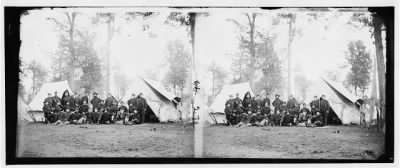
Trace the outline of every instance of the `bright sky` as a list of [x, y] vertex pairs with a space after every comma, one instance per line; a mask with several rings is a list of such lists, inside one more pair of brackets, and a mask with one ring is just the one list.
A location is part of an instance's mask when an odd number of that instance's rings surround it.
[[[375, 53], [372, 38], [368, 28], [357, 29], [347, 24], [352, 13], [344, 13], [338, 18], [332, 16], [336, 13], [330, 12], [326, 13], [326, 20], [308, 22], [304, 12], [297, 12], [296, 28], [301, 29], [301, 35], [296, 36], [292, 46], [293, 69], [296, 65], [301, 67], [306, 77], [312, 80], [318, 79], [320, 75], [329, 70], [337, 70], [339, 66], [345, 64], [345, 51], [349, 42], [353, 40], [363, 40], [372, 56]], [[238, 51], [237, 27], [226, 19], [233, 18], [242, 23], [247, 23], [247, 18], [239, 12], [221, 11], [215, 11], [206, 16], [200, 16], [197, 21], [196, 34], [196, 54], [199, 78], [203, 82], [205, 89], [210, 90], [212, 85], [210, 75], [206, 73], [207, 66], [214, 61], [223, 67], [228, 71], [231, 71], [232, 59], [231, 55]], [[264, 12], [262, 16], [257, 16], [256, 21], [256, 29], [266, 31], [277, 32], [277, 39], [275, 44], [275, 48], [282, 63], [283, 70], [285, 76], [287, 73], [287, 55], [288, 25], [272, 26], [271, 21], [272, 16], [280, 12], [278, 10], [273, 12]], [[341, 71], [340, 77], [344, 78], [347, 72]], [[232, 79], [232, 75], [230, 75], [227, 83]], [[325, 24], [328, 24], [327, 29], [325, 29]]]
[[[85, 9], [79, 8], [77, 9], [67, 9], [68, 11], [74, 10], [80, 13], [76, 18], [76, 25], [80, 27], [87, 27], [97, 34], [94, 45], [98, 55], [103, 59], [105, 55], [105, 47], [107, 36], [107, 29], [106, 25], [100, 25], [95, 27], [90, 24], [90, 16], [94, 16], [98, 12], [109, 12], [111, 11], [116, 13], [115, 24], [117, 31], [111, 43], [111, 61], [112, 67], [119, 66], [120, 70], [128, 76], [132, 78], [138, 75], [143, 75], [148, 70], [156, 71], [160, 81], [166, 72], [167, 65], [165, 58], [167, 51], [166, 47], [168, 42], [176, 39], [180, 40], [189, 47], [188, 36], [186, 28], [182, 26], [175, 27], [164, 23], [169, 13], [162, 11], [156, 15], [143, 20], [140, 17], [131, 21], [126, 21], [124, 13], [128, 11], [132, 12], [138, 9]], [[23, 16], [21, 20], [21, 38], [22, 42], [20, 56], [22, 61], [27, 62], [33, 60], [40, 61], [50, 73], [51, 69], [51, 56], [55, 53], [58, 46], [58, 41], [57, 32], [52, 21], [48, 21], [46, 17], [52, 17], [58, 20], [66, 22], [67, 18], [63, 13], [66, 9], [58, 9], [53, 10], [47, 9], [30, 11], [28, 15]], [[142, 24], [149, 24], [149, 29], [144, 33]], [[24, 82], [26, 86], [30, 87], [30, 80]], [[154, 35], [150, 37], [150, 33]]]
[[[47, 9], [30, 11], [28, 15], [23, 16], [21, 20], [21, 34], [22, 44], [19, 57], [26, 63], [34, 59], [40, 62], [50, 71], [52, 55], [56, 52], [58, 45], [57, 31], [51, 21], [46, 20], [47, 17], [52, 17], [58, 20], [66, 22], [66, 16], [61, 13], [67, 10], [75, 10], [80, 13], [77, 17], [76, 23], [78, 27], [87, 27], [92, 30], [98, 35], [95, 41], [95, 47], [99, 56], [104, 57], [104, 48], [107, 36], [106, 26], [88, 27], [91, 26], [89, 18], [98, 12], [115, 12], [117, 16], [115, 22], [117, 30], [111, 44], [111, 56], [113, 65], [119, 65], [122, 72], [126, 73], [129, 77], [133, 77], [137, 74], [142, 74], [146, 71], [151, 70], [157, 72], [158, 80], [162, 79], [167, 67], [165, 57], [167, 53], [166, 47], [169, 40], [181, 39], [190, 49], [189, 40], [186, 27], [174, 27], [163, 22], [170, 11], [161, 11], [157, 15], [144, 20], [140, 19], [129, 22], [123, 18], [126, 11], [136, 11], [137, 9], [120, 8], [116, 9], [88, 9], [78, 8], [76, 9]], [[326, 12], [326, 20], [308, 22], [305, 16], [305, 12], [297, 12], [296, 28], [301, 29], [301, 35], [296, 36], [292, 46], [293, 68], [298, 64], [303, 70], [305, 75], [310, 79], [316, 79], [326, 70], [337, 70], [339, 65], [343, 65], [345, 61], [345, 51], [350, 40], [363, 40], [371, 54], [374, 55], [374, 49], [370, 33], [368, 28], [357, 29], [347, 24], [349, 17], [352, 13], [343, 13], [338, 17], [333, 17], [334, 12]], [[238, 51], [237, 27], [226, 19], [235, 19], [242, 23], [246, 23], [247, 19], [240, 10], [230, 9], [220, 9], [209, 12], [208, 16], [200, 15], [196, 21], [196, 61], [197, 72], [205, 90], [211, 89], [211, 81], [206, 70], [209, 64], [214, 61], [231, 74], [232, 55]], [[275, 48], [283, 64], [284, 75], [286, 70], [286, 54], [288, 35], [288, 26], [283, 24], [276, 26], [272, 26], [272, 17], [281, 11], [266, 11], [256, 18], [256, 29], [265, 32], [269, 31], [277, 33]], [[144, 33], [142, 24], [147, 24], [151, 27]], [[344, 77], [345, 71], [339, 76]], [[24, 82], [29, 87], [30, 83]], [[151, 37], [149, 33], [156, 35]], [[231, 78], [226, 81], [228, 83]]]

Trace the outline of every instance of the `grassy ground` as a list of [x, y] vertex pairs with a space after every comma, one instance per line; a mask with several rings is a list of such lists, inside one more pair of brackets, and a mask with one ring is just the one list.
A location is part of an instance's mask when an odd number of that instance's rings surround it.
[[[32, 124], [24, 123], [19, 125], [17, 153], [17, 157], [193, 157], [193, 127], [188, 127], [184, 128], [175, 124], [146, 124], [130, 126], [120, 125], [68, 125], [58, 126], [42, 124]], [[155, 127], [156, 131], [150, 131]]]
[[[223, 126], [213, 126], [204, 128], [204, 157], [211, 157], [236, 158], [287, 158], [310, 159], [375, 159], [383, 152], [384, 144], [384, 135], [375, 131], [367, 131], [367, 129], [354, 126], [330, 126], [323, 128], [287, 127], [261, 127], [235, 128]], [[340, 133], [334, 133], [339, 129]]]

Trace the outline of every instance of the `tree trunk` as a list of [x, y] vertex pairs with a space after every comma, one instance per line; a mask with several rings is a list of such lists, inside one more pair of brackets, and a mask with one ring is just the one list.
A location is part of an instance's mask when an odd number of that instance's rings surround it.
[[294, 26], [295, 22], [295, 15], [290, 15], [289, 20], [289, 22], [288, 27], [289, 25], [288, 32], [289, 36], [288, 45], [288, 95], [292, 94], [292, 86], [294, 85], [292, 77], [292, 43], [294, 39], [295, 34], [295, 30]]
[[382, 30], [382, 20], [375, 15], [373, 15], [374, 38], [375, 42], [376, 58], [377, 62], [378, 74], [379, 92], [380, 103], [380, 110], [382, 114], [380, 116], [382, 120], [380, 120], [384, 125], [385, 121], [384, 119], [385, 115], [385, 104], [386, 102], [385, 97], [386, 99], [385, 90], [385, 84], [386, 86], [385, 77], [386, 73], [384, 60], [385, 60], [383, 53], [382, 34], [381, 36]]
[[109, 93], [110, 91], [110, 86], [111, 66], [110, 59], [111, 55], [110, 50], [111, 41], [113, 37], [114, 27], [114, 15], [112, 14], [111, 13], [108, 19], [107, 26], [107, 34], [106, 51], [106, 93]]
[[71, 13], [71, 17], [69, 13], [65, 13], [67, 16], [69, 23], [69, 49], [72, 59], [72, 65], [69, 71], [70, 71], [70, 74], [69, 79], [70, 83], [69, 83], [74, 90], [75, 88], [75, 83], [74, 79], [75, 75], [74, 76], [75, 68], [76, 58], [74, 46], [74, 36], [75, 20], [76, 14], [77, 13], [73, 12]]
[[248, 19], [250, 30], [250, 35], [249, 33], [250, 39], [250, 49], [249, 47], [250, 53], [250, 57], [249, 78], [250, 84], [252, 89], [254, 89], [255, 85], [254, 81], [255, 65], [255, 61], [256, 57], [255, 48], [254, 36], [255, 32], [255, 25], [256, 15], [254, 12], [251, 17], [251, 19], [249, 14], [246, 14], [246, 15]]

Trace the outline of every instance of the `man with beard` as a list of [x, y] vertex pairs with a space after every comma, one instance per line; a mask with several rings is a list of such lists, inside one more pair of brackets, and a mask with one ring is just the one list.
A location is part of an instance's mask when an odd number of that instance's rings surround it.
[[274, 112], [281, 111], [283, 110], [281, 110], [282, 106], [283, 102], [284, 101], [280, 100], [280, 96], [281, 95], [277, 94], [275, 95], [275, 99], [272, 104], [274, 107]]
[[327, 125], [328, 123], [327, 124], [327, 120], [329, 113], [330, 109], [330, 105], [328, 101], [327, 102], [326, 97], [324, 94], [321, 96], [320, 107], [320, 112], [322, 113], [323, 119], [323, 125]]
[[270, 105], [269, 93], [267, 93], [265, 97], [262, 99], [262, 103], [261, 107], [265, 106], [265, 104], [268, 104], [268, 108]]
[[139, 94], [136, 100], [137, 107], [138, 111], [141, 116], [141, 121], [139, 122], [144, 123], [145, 117], [145, 113], [147, 109], [147, 102], [145, 98], [143, 98], [143, 93], [139, 93]]

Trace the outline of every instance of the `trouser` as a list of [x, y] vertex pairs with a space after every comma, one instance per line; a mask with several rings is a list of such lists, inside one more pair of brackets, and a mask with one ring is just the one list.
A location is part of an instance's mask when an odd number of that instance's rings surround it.
[[233, 117], [231, 114], [226, 114], [226, 117], [227, 121], [226, 125], [229, 125], [227, 126], [234, 124], [232, 123], [233, 119], [232, 121]]
[[323, 112], [323, 117], [324, 121], [323, 119], [323, 125], [327, 125], [328, 113], [329, 112]]
[[251, 124], [250, 123], [240, 122], [236, 125], [234, 126], [237, 127], [242, 127], [251, 126]]
[[144, 123], [145, 119], [145, 113], [144, 109], [138, 109], [138, 113], [139, 111], [141, 121], [139, 122]]

